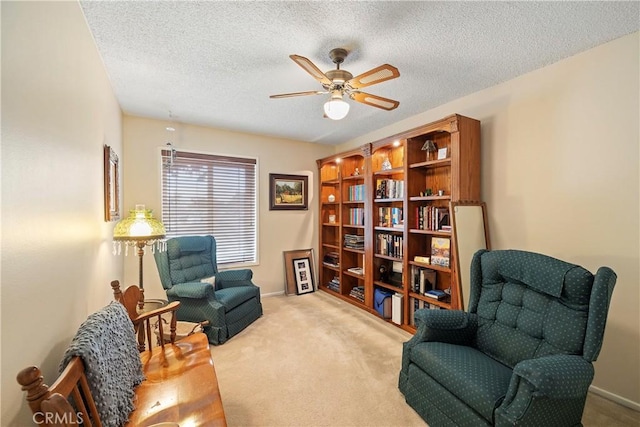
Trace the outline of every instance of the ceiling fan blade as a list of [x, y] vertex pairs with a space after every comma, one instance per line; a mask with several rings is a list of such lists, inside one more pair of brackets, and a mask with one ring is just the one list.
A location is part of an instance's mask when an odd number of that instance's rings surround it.
[[329, 86], [332, 82], [323, 72], [308, 59], [304, 57], [295, 54], [290, 56], [290, 58], [306, 71], [317, 80], [321, 83]]
[[384, 64], [380, 66], [354, 77], [345, 83], [347, 85], [354, 89], [357, 89], [380, 83], [400, 76], [398, 69], [388, 64]]
[[351, 92], [350, 97], [351, 98], [358, 102], [389, 111], [394, 109], [399, 106], [399, 102], [394, 100], [358, 91], [359, 92]]
[[270, 98], [282, 98], [300, 96], [313, 95], [317, 95], [326, 94], [329, 92], [323, 91], [307, 91], [303, 92], [287, 93], [283, 94], [271, 95]]

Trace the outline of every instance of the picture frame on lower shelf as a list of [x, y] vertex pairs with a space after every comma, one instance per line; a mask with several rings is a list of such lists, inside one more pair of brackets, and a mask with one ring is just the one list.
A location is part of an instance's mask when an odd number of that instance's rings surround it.
[[315, 264], [314, 253], [313, 249], [302, 249], [298, 250], [284, 251], [283, 254], [285, 266], [285, 280], [286, 278], [285, 291], [285, 295], [299, 295], [312, 292], [316, 289], [314, 268]]

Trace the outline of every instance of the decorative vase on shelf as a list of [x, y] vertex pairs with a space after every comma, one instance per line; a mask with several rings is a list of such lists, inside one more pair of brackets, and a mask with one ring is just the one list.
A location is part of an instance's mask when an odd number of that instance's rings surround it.
[[388, 170], [392, 169], [392, 165], [388, 157], [386, 157], [382, 164], [382, 170]]
[[332, 203], [335, 202], [335, 196], [332, 194], [331, 193], [328, 197], [328, 201]]

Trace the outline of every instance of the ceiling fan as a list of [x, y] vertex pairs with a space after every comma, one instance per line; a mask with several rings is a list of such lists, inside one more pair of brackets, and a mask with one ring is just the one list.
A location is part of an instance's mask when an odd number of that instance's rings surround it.
[[384, 64], [359, 75], [355, 77], [349, 72], [340, 68], [348, 54], [348, 50], [341, 48], [335, 48], [330, 51], [329, 56], [336, 65], [336, 69], [324, 73], [307, 58], [297, 55], [290, 55], [290, 58], [322, 84], [324, 91], [309, 91], [271, 95], [270, 98], [282, 98], [298, 96], [330, 94], [330, 100], [324, 104], [325, 115], [334, 120], [340, 120], [348, 114], [349, 104], [342, 99], [345, 95], [349, 98], [361, 103], [386, 110], [393, 110], [399, 106], [399, 102], [394, 100], [363, 92], [359, 89], [399, 77], [400, 73], [396, 68], [388, 64]]

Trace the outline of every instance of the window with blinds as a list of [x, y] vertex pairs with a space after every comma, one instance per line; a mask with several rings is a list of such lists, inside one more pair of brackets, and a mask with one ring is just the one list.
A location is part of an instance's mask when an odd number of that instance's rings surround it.
[[255, 159], [194, 153], [190, 152], [162, 150], [162, 220], [165, 226], [168, 238], [189, 235], [212, 235], [216, 238], [218, 264], [257, 263], [257, 193], [256, 189], [257, 163]]

